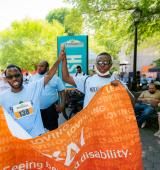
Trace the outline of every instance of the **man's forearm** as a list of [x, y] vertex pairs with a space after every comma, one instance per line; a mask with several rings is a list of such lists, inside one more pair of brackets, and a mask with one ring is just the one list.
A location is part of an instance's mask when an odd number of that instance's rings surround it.
[[69, 76], [70, 76], [68, 71], [67, 64], [67, 60], [65, 57], [62, 61], [62, 77], [65, 82], [68, 78], [69, 80]]
[[44, 82], [45, 86], [48, 82], [48, 81], [52, 79], [52, 78], [55, 74], [58, 68], [59, 63], [61, 62], [61, 58], [58, 58], [57, 60], [51, 68], [48, 73], [45, 77]]
[[64, 106], [65, 108], [65, 104], [66, 98], [65, 91], [64, 90], [59, 92], [60, 98], [60, 105]]

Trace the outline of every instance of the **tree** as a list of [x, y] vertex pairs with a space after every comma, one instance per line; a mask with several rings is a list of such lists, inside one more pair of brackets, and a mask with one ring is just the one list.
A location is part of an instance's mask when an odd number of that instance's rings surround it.
[[45, 22], [46, 21], [26, 19], [18, 23], [17, 21], [13, 22], [10, 29], [7, 29], [1, 32], [0, 33], [0, 62], [3, 67], [5, 67], [9, 64], [16, 64], [23, 68], [24, 69], [30, 70], [34, 70], [34, 65], [38, 63], [39, 61], [43, 59], [47, 60], [51, 63], [53, 63], [56, 57], [57, 46], [57, 36], [65, 34], [64, 33], [64, 29], [61, 24], [54, 20], [52, 24]]
[[81, 34], [82, 30], [82, 25], [83, 21], [81, 13], [77, 10], [75, 9], [71, 9], [70, 13], [67, 15], [66, 16], [64, 22], [65, 27], [66, 31], [69, 35], [76, 35]]
[[61, 8], [60, 9], [56, 9], [49, 12], [50, 13], [46, 16], [46, 20], [50, 23], [54, 22], [53, 21], [53, 20], [57, 20], [59, 22], [64, 26], [65, 30], [65, 31], [68, 35], [72, 35], [81, 34], [82, 30], [82, 23], [83, 21], [81, 13], [76, 9], [72, 8], [74, 9]]
[[65, 16], [69, 14], [69, 9], [65, 8], [58, 8], [60, 9], [55, 9], [50, 11], [46, 17], [46, 20], [50, 23], [52, 23], [53, 20], [57, 20], [58, 21], [63, 25], [64, 25]]
[[158, 59], [153, 62], [157, 63], [155, 64], [160, 67], [160, 59]]
[[141, 15], [138, 22], [138, 34], [139, 44], [144, 42], [150, 37], [155, 37], [159, 35], [160, 19], [160, 1], [158, 0], [114, 0], [116, 1], [110, 0], [92, 0], [88, 1], [72, 0], [66, 0], [72, 3], [80, 10], [82, 14], [86, 16], [87, 21], [95, 32], [95, 37], [98, 41], [100, 45], [104, 45], [107, 51], [111, 51], [114, 55], [118, 55], [119, 51], [121, 50], [122, 46], [127, 46], [127, 52], [131, 53], [130, 52], [133, 47], [134, 25], [134, 16], [132, 15], [135, 10], [139, 10]]

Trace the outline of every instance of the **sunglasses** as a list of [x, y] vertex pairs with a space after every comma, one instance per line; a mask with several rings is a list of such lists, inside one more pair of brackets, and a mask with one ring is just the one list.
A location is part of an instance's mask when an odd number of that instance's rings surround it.
[[107, 66], [105, 65], [111, 65], [113, 63], [110, 61], [98, 61], [97, 64], [101, 66], [103, 65]]
[[18, 73], [14, 75], [9, 75], [5, 77], [8, 79], [13, 79], [14, 77], [17, 78], [21, 77], [21, 74]]

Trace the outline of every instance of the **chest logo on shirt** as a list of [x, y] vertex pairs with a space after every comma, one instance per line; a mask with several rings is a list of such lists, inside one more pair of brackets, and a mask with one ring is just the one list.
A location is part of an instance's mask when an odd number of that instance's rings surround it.
[[33, 109], [32, 105], [30, 101], [26, 102], [24, 102], [17, 105], [13, 106], [13, 110], [15, 118], [18, 119], [22, 118], [23, 117], [28, 116], [32, 114], [33, 114]]
[[99, 89], [99, 87], [90, 87], [90, 92], [97, 92]]

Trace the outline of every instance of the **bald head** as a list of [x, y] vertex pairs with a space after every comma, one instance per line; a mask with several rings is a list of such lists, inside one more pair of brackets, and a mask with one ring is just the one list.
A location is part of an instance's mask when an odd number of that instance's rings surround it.
[[154, 94], [156, 92], [156, 88], [155, 84], [151, 83], [149, 85], [149, 89], [148, 89], [151, 94]]
[[38, 73], [42, 75], [46, 73], [49, 69], [49, 63], [48, 62], [44, 60], [45, 61], [41, 61], [38, 65], [37, 69]]

